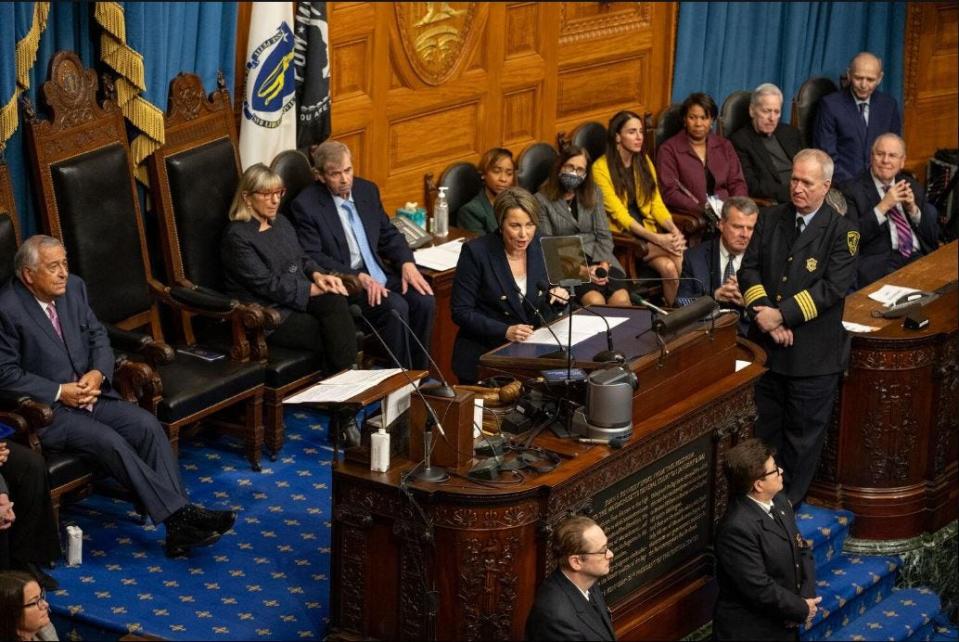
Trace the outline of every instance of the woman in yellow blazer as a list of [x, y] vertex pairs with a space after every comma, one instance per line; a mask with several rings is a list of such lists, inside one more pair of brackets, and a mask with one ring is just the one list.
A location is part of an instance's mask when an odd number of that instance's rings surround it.
[[686, 241], [676, 226], [660, 195], [653, 164], [643, 152], [644, 131], [642, 118], [634, 112], [624, 110], [617, 113], [610, 119], [607, 131], [606, 154], [595, 161], [592, 167], [593, 180], [602, 192], [604, 206], [612, 229], [619, 232], [630, 233], [647, 242], [648, 251], [644, 259], [663, 279], [663, 295], [668, 306], [675, 301]]

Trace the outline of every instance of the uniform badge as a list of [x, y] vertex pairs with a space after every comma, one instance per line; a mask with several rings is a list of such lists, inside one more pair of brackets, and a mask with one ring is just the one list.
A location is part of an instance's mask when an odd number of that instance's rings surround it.
[[848, 231], [847, 234], [847, 245], [851, 255], [855, 256], [858, 252], [858, 248], [860, 239], [860, 233], [856, 231]]
[[806, 262], [806, 267], [807, 271], [812, 272], [816, 270], [818, 263], [817, 259], [813, 258], [809, 258]]

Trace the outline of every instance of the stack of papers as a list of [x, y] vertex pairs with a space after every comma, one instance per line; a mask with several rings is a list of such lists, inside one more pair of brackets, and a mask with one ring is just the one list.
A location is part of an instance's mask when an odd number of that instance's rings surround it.
[[440, 245], [417, 250], [414, 253], [415, 263], [419, 266], [438, 271], [442, 271], [455, 268], [457, 264], [464, 239], [457, 239]]
[[350, 370], [321, 381], [313, 386], [295, 395], [284, 400], [285, 404], [315, 403], [322, 402], [343, 402], [375, 386], [389, 378], [403, 371], [398, 368], [390, 369], [368, 370]]
[[[572, 334], [571, 345], [575, 345], [599, 333], [605, 333], [606, 325], [602, 319], [594, 316], [580, 315], [573, 315], [552, 323], [550, 327], [557, 336], [562, 344], [566, 347], [570, 329], [568, 320], [572, 318]], [[556, 345], [556, 340], [546, 327], [542, 327], [532, 333], [525, 343]], [[611, 328], [627, 321], [629, 318], [608, 316], [606, 318]]]

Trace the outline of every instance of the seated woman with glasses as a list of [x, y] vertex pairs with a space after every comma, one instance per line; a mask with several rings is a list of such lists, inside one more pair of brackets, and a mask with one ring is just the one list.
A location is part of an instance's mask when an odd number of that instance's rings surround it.
[[587, 170], [590, 159], [586, 150], [581, 147], [571, 144], [562, 148], [547, 181], [536, 195], [541, 207], [540, 213], [539, 232], [544, 236], [567, 236], [578, 235], [581, 239], [589, 264], [590, 282], [576, 288], [575, 295], [583, 305], [600, 305], [629, 306], [630, 302], [628, 290], [620, 284], [614, 286], [610, 279], [626, 279], [625, 272], [613, 252], [613, 241], [603, 205], [602, 195]]
[[323, 371], [332, 372], [350, 368], [356, 359], [357, 347], [354, 322], [349, 310], [347, 288], [338, 276], [324, 273], [318, 265], [304, 253], [291, 223], [283, 216], [276, 215], [285, 191], [281, 177], [259, 162], [247, 169], [242, 176], [229, 213], [231, 221], [223, 235], [221, 253], [227, 293], [241, 300], [276, 308], [281, 315], [281, 323], [267, 338], [268, 344], [311, 351], [321, 361]]
[[57, 633], [50, 620], [49, 609], [45, 594], [36, 580], [27, 573], [8, 571], [0, 573], [0, 640], [15, 641], [50, 640], [58, 640]]
[[504, 148], [492, 148], [483, 155], [478, 164], [477, 169], [481, 175], [484, 186], [477, 195], [458, 210], [455, 221], [458, 227], [481, 233], [488, 233], [497, 230], [497, 224], [492, 204], [497, 195], [507, 188], [515, 185], [515, 170], [512, 152]]
[[742, 441], [726, 453], [725, 468], [729, 483], [730, 502], [717, 531], [715, 545], [716, 571], [719, 593], [714, 612], [713, 633], [718, 640], [799, 640], [799, 626], [812, 620], [822, 598], [815, 596], [815, 570], [810, 546], [798, 531], [792, 506], [783, 491], [783, 470], [774, 459], [775, 451], [757, 438]]
[[592, 176], [602, 193], [604, 207], [613, 230], [631, 234], [645, 241], [648, 248], [643, 260], [663, 278], [663, 294], [667, 305], [672, 305], [676, 297], [686, 241], [674, 222], [661, 197], [653, 164], [643, 150], [644, 128], [642, 118], [634, 112], [623, 110], [610, 119], [607, 131], [606, 153], [592, 164]]

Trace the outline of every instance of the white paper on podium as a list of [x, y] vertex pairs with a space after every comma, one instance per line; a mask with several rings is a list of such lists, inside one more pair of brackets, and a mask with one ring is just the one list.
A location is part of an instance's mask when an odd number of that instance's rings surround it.
[[[606, 331], [606, 325], [601, 318], [586, 314], [568, 316], [553, 323], [549, 326], [560, 340], [563, 345], [567, 345], [567, 341], [570, 329], [567, 320], [572, 318], [572, 338], [571, 345], [575, 345], [590, 338], [595, 335]], [[525, 343], [555, 345], [556, 341], [547, 328], [543, 327], [536, 330], [526, 339]], [[608, 316], [606, 317], [611, 329], [627, 321], [629, 318]]]
[[842, 324], [845, 329], [850, 332], [856, 332], [863, 333], [872, 332], [878, 330], [879, 328], [872, 326], [851, 322], [843, 321]]
[[324, 380], [297, 394], [284, 400], [283, 404], [291, 404], [329, 402], [343, 402], [375, 386], [403, 370], [398, 368], [390, 369], [368, 370], [349, 370]]
[[416, 264], [420, 266], [438, 271], [448, 270], [456, 267], [463, 244], [464, 239], [457, 239], [440, 245], [421, 249], [414, 251], [414, 259]]
[[876, 291], [868, 295], [868, 298], [879, 302], [887, 306], [893, 305], [897, 300], [903, 296], [920, 290], [903, 286], [898, 286], [886, 284]]

